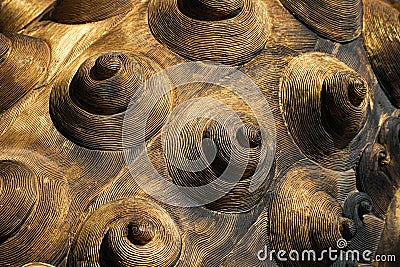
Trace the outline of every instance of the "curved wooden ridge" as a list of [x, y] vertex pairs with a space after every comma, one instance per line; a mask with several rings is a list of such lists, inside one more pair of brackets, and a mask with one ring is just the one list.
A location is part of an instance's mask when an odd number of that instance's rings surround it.
[[34, 262], [35, 263], [31, 263], [21, 266], [24, 267], [55, 267], [52, 265], [44, 263]]
[[364, 41], [365, 46], [372, 67], [383, 89], [393, 105], [400, 109], [400, 72], [398, 67], [400, 63], [400, 30], [399, 11], [388, 4], [377, 1], [365, 0], [364, 3], [364, 26], [365, 30]]
[[[228, 64], [238, 65], [250, 60], [262, 50], [269, 36], [269, 27], [267, 14], [264, 4], [260, 1], [240, 0], [242, 1], [195, 1], [183, 0], [179, 1], [169, 0], [165, 1], [161, 0], [151, 0], [149, 7], [149, 26], [155, 38], [160, 42], [168, 46], [171, 50], [184, 57], [193, 60], [208, 60]], [[196, 10], [194, 14], [191, 10]]]
[[[0, 105], [0, 113], [10, 108], [19, 100], [42, 81], [43, 81], [46, 75], [48, 66], [50, 59], [50, 51], [48, 45], [43, 41], [38, 39], [16, 34], [0, 34], [0, 96], [1, 100]], [[7, 76], [12, 73], [12, 76]]]
[[[152, 149], [157, 149], [163, 155], [168, 174], [174, 184], [185, 187], [194, 188], [215, 182], [219, 179], [225, 184], [233, 187], [228, 189], [225, 195], [217, 200], [205, 205], [209, 209], [221, 212], [235, 213], [247, 211], [252, 209], [261, 202], [272, 179], [275, 171], [274, 165], [270, 168], [258, 168], [265, 165], [267, 161], [274, 161], [268, 150], [268, 137], [258, 122], [250, 107], [245, 104], [242, 99], [222, 86], [203, 83], [197, 84], [195, 83], [176, 88], [189, 97], [207, 98], [204, 103], [213, 109], [197, 104], [190, 105], [174, 114], [180, 120], [171, 120], [164, 132], [162, 147], [156, 143]], [[191, 198], [201, 201], [204, 197], [203, 189], [190, 195]], [[252, 180], [261, 180], [262, 184], [253, 192], [250, 188]], [[223, 187], [218, 182], [212, 190], [223, 191]], [[157, 168], [161, 170], [164, 166], [154, 163]]]
[[362, 0], [340, 0], [336, 1], [324, 0], [320, 1], [306, 0], [280, 0], [283, 5], [297, 18], [320, 35], [337, 42], [346, 42], [351, 41], [360, 36], [362, 28]]
[[[356, 227], [353, 221], [343, 216], [341, 206], [335, 199], [336, 195], [334, 182], [336, 179], [323, 172], [322, 174], [320, 169], [296, 168], [288, 173], [285, 180], [286, 184], [276, 191], [276, 195], [270, 205], [271, 248], [304, 250], [313, 247], [313, 244], [318, 244], [322, 247], [335, 247], [338, 239], [345, 237], [350, 239], [354, 237], [356, 231]], [[322, 231], [325, 235], [318, 235]], [[283, 212], [284, 209], [288, 209], [288, 212]], [[321, 181], [321, 177], [327, 179]], [[283, 230], [287, 232], [282, 235]]]
[[71, 24], [79, 24], [86, 23], [95, 22], [109, 18], [120, 14], [126, 12], [130, 11], [137, 1], [133, 0], [116, 0], [111, 2], [106, 0], [78, 1], [80, 0], [58, 0], [51, 14], [51, 19], [55, 21], [60, 23]]
[[204, 20], [213, 21], [224, 20], [232, 18], [239, 14], [243, 9], [245, 2], [242, 0], [227, 1], [229, 0], [222, 1], [214, 0], [211, 1], [207, 0], [196, 0], [192, 1], [184, 0], [179, 0], [178, 3], [179, 10], [187, 16], [199, 20]]
[[380, 129], [379, 134], [376, 140], [373, 144], [369, 144], [364, 150], [357, 167], [358, 189], [370, 195], [374, 204], [373, 208], [375, 214], [384, 217], [391, 202], [400, 186], [400, 173], [397, 167], [400, 160], [398, 151], [400, 147], [400, 119], [397, 117], [388, 117], [383, 123]]
[[54, 0], [32, 0], [26, 1], [2, 0], [0, 3], [1, 6], [0, 11], [0, 33], [9, 32], [18, 32], [36, 19], [48, 10], [53, 4]]
[[[0, 229], [1, 243], [2, 243], [17, 233], [21, 226], [30, 214], [32, 210], [36, 205], [38, 200], [38, 187], [35, 175], [26, 166], [13, 161], [0, 161], [1, 183], [1, 202], [4, 203], [1, 208], [2, 224]], [[20, 221], [14, 221], [16, 217], [21, 218]]]
[[[282, 179], [282, 185], [276, 190], [269, 207], [270, 211], [270, 249], [280, 249], [288, 251], [294, 250], [299, 251], [308, 251], [313, 248], [317, 255], [321, 255], [322, 251], [329, 248], [339, 250], [344, 248], [339, 246], [338, 240], [345, 240], [347, 250], [355, 249], [361, 253], [372, 248], [376, 250], [380, 234], [373, 231], [382, 228], [382, 221], [371, 213], [372, 209], [372, 202], [370, 197], [364, 193], [355, 192], [348, 194], [342, 206], [338, 199], [341, 193], [338, 189], [341, 180], [340, 173], [326, 170], [309, 164], [301, 164], [289, 170]], [[307, 266], [307, 264], [301, 264], [291, 258], [288, 262], [277, 261], [282, 265], [295, 266]], [[329, 259], [321, 259], [322, 265], [328, 265], [332, 263]], [[348, 187], [346, 191], [352, 189]], [[339, 258], [336, 263], [340, 263]]]

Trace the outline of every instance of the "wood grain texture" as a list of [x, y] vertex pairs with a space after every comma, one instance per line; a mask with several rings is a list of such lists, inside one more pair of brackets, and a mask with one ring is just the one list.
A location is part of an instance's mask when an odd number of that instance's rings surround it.
[[16, 34], [0, 34], [0, 91], [0, 97], [2, 100], [0, 104], [0, 112], [3, 112], [11, 107], [20, 99], [30, 91], [36, 87], [40, 87], [40, 82], [45, 78], [50, 58], [50, 50], [47, 44], [39, 39], [38, 39]]
[[[280, 92], [280, 98], [282, 113], [291, 134], [302, 151], [310, 158], [318, 162], [334, 160], [333, 154], [345, 150], [363, 127], [367, 111], [368, 86], [366, 81], [352, 69], [336, 59], [323, 54], [311, 53], [299, 56], [290, 61], [283, 74]], [[353, 151], [359, 151], [362, 145], [358, 145]]]
[[[193, 60], [208, 60], [221, 63], [238, 65], [246, 62], [250, 60], [262, 50], [268, 38], [270, 25], [265, 6], [261, 1], [255, 1], [243, 0], [241, 3], [226, 1], [219, 3], [214, 8], [212, 4], [207, 8], [212, 8], [212, 12], [208, 11], [206, 6], [203, 8], [198, 8], [195, 1], [181, 1], [181, 2], [170, 0], [166, 1], [152, 0], [149, 6], [149, 25], [155, 38], [162, 43], [168, 46], [171, 50], [184, 57]], [[195, 9], [202, 14], [195, 14], [194, 18], [184, 14], [191, 11], [191, 9]], [[217, 6], [224, 4], [228, 10], [233, 8], [232, 14], [225, 15], [226, 10]]]
[[[257, 256], [260, 250], [313, 250], [320, 252], [331, 247], [336, 250], [338, 239], [347, 240], [347, 249], [383, 254], [399, 254], [399, 110], [395, 101], [397, 66], [397, 11], [382, 1], [367, 0], [363, 1], [215, 0], [154, 0], [82, 1], [68, 0], [31, 2], [37, 9], [20, 0], [6, 1], [1, 2], [0, 33], [0, 252], [0, 266], [213, 266], [341, 266], [373, 263], [366, 261], [332, 261], [327, 258], [319, 262], [282, 261], [276, 256], [261, 261]], [[224, 193], [216, 199], [207, 200], [210, 193]], [[181, 192], [170, 185], [180, 186]], [[7, 28], [15, 33], [4, 33]]]
[[82, 24], [86, 23], [95, 22], [115, 16], [119, 14], [129, 12], [136, 2], [132, 0], [120, 0], [111, 2], [104, 0], [87, 1], [71, 0], [57, 0], [54, 8], [51, 14], [51, 19], [59, 23], [72, 24]]
[[[154, 103], [151, 99], [153, 95], [152, 90], [156, 90], [160, 83], [149, 83], [144, 88], [143, 83], [153, 74], [158, 72], [162, 69], [154, 62], [142, 55], [130, 53], [126, 54], [122, 51], [116, 51], [97, 55], [85, 61], [79, 68], [68, 85], [62, 84], [53, 89], [50, 101], [50, 114], [57, 128], [69, 139], [84, 147], [95, 149], [110, 150], [119, 150], [125, 147], [122, 143], [122, 128], [124, 123], [133, 130], [133, 135], [128, 137], [126, 142], [133, 146], [138, 144], [142, 141], [138, 133], [143, 129], [138, 129], [141, 121], [147, 121], [148, 128], [144, 134], [144, 139], [148, 140], [158, 131], [170, 108], [170, 100], [168, 96]], [[145, 111], [154, 104], [152, 112], [148, 117]], [[129, 115], [127, 112], [129, 106]]]
[[325, 0], [321, 1], [303, 0], [299, 1], [287, 0], [281, 0], [281, 2], [293, 15], [319, 34], [325, 38], [327, 38], [337, 42], [346, 42], [351, 41], [360, 36], [362, 27], [362, 0], [350, 0], [352, 1], [344, 0], [333, 1]]
[[400, 74], [398, 69], [400, 54], [400, 30], [399, 11], [388, 4], [378, 1], [364, 0], [365, 8], [364, 19], [365, 31], [364, 40], [366, 49], [373, 69], [382, 87], [393, 105], [399, 108], [400, 106], [400, 90], [399, 86]]
[[31, 23], [46, 12], [51, 7], [55, 0], [24, 0], [20, 1], [8, 0], [2, 0], [0, 3], [0, 32], [17, 32], [21, 30]]

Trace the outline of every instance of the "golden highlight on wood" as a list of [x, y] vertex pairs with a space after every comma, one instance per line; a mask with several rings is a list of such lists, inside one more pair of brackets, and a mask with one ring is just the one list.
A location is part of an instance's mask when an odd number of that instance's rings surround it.
[[346, 42], [351, 41], [360, 36], [362, 27], [362, 0], [338, 0], [334, 1], [326, 0], [319, 1], [307, 0], [280, 0], [283, 5], [296, 17], [323, 37], [339, 42]]
[[125, 12], [129, 12], [133, 7], [137, 1], [133, 0], [115, 0], [111, 2], [106, 0], [81, 1], [79, 0], [57, 0], [51, 15], [51, 19], [59, 23], [72, 24], [78, 24], [94, 22], [100, 21], [108, 18], [114, 16], [118, 15]]
[[50, 53], [49, 48], [46, 43], [38, 39], [26, 36], [15, 34], [0, 34], [0, 112], [3, 112], [11, 107], [26, 94], [36, 86], [40, 86], [40, 82], [46, 77], [47, 69], [50, 59]]
[[383, 89], [394, 106], [400, 109], [400, 71], [398, 67], [400, 64], [400, 12], [389, 5], [380, 1], [372, 0], [364, 0], [365, 11], [364, 14], [364, 26], [365, 30], [364, 40], [366, 49], [373, 69]]
[[112, 202], [100, 208], [92, 214], [84, 224], [70, 253], [72, 253], [67, 266], [174, 266], [179, 258], [181, 251], [181, 238], [178, 227], [174, 221], [166, 211], [155, 203], [150, 200], [146, 200], [137, 198], [128, 198], [128, 199]]

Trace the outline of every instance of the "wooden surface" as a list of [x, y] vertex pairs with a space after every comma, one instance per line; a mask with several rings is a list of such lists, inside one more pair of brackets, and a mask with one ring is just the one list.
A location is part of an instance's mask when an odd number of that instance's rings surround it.
[[399, 82], [400, 40], [399, 11], [380, 0], [325, 1], [255, 0], [216, 1], [160, 0], [79, 1], [75, 0], [45, 1], [0, 0], [0, 266], [94, 266], [344, 266], [344, 262], [326, 259], [316, 262], [283, 261], [276, 257], [260, 260], [257, 256], [260, 250], [314, 250], [318, 253], [328, 248], [338, 249], [338, 241], [346, 240], [347, 249], [397, 256], [397, 262], [372, 263], [376, 266], [398, 266], [400, 261], [400, 199]]

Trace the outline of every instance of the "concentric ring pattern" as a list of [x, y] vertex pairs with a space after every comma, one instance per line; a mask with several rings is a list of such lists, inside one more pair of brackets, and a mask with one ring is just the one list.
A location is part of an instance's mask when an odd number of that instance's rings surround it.
[[[142, 55], [128, 52], [114, 51], [96, 55], [86, 60], [79, 68], [69, 84], [63, 83], [53, 89], [50, 100], [50, 114], [57, 129], [66, 137], [77, 144], [90, 149], [101, 150], [120, 150], [124, 148], [122, 141], [122, 127], [124, 121], [132, 132], [127, 143], [132, 146], [138, 145], [147, 140], [159, 130], [170, 109], [170, 97], [166, 96], [159, 99], [152, 99], [155, 95], [153, 90], [158, 90], [165, 81], [160, 79], [145, 83], [149, 78], [160, 70], [158, 64]], [[143, 136], [138, 133], [144, 130], [139, 127], [145, 122], [145, 132]], [[129, 109], [130, 118], [124, 120]]]
[[207, 60], [227, 64], [239, 65], [250, 60], [262, 50], [269, 36], [269, 22], [266, 9], [262, 1], [240, 0], [242, 1], [193, 1], [183, 0], [179, 1], [171, 0], [151, 0], [149, 7], [149, 25], [154, 36], [159, 42], [165, 44], [173, 51], [182, 56], [191, 60]]
[[129, 198], [108, 203], [97, 210], [89, 217], [82, 227], [75, 242], [68, 258], [68, 266], [174, 266], [180, 256], [182, 243], [179, 230], [175, 222], [163, 208], [150, 200], [146, 200], [138, 198]]
[[294, 58], [286, 68], [282, 77], [280, 87], [280, 93], [281, 109], [289, 131], [296, 143], [305, 155], [318, 162], [331, 161], [330, 156], [346, 149], [362, 128], [367, 115], [368, 84], [359, 74], [335, 58], [322, 53], [308, 53]]

